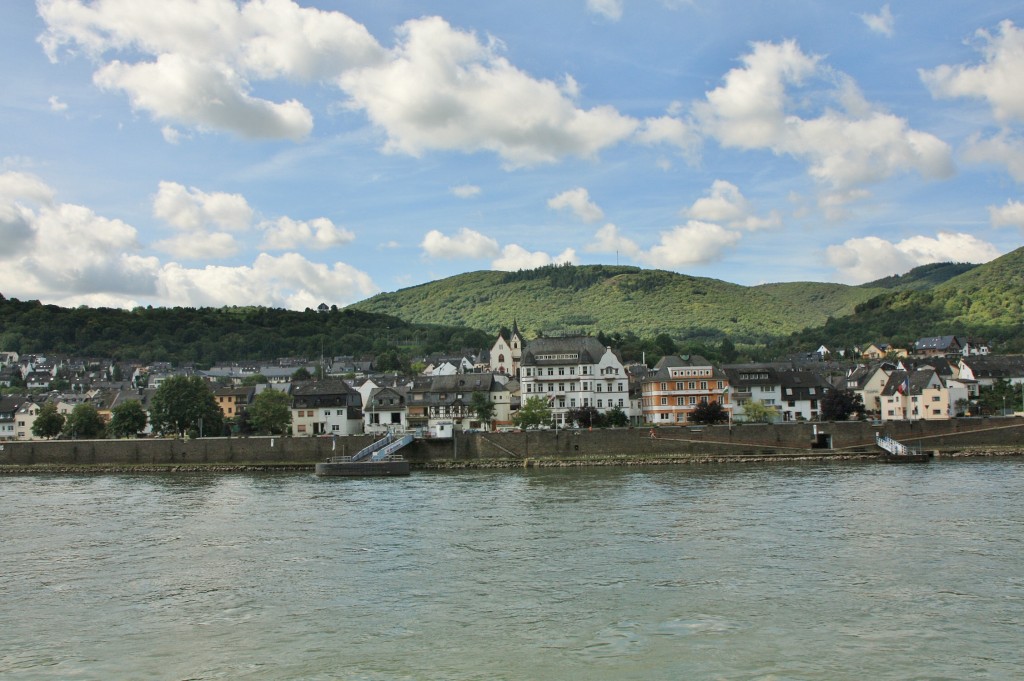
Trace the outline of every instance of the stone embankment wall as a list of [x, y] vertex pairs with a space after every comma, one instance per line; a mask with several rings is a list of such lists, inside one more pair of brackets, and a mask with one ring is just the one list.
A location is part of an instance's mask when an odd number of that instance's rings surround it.
[[[878, 453], [874, 443], [876, 431], [925, 450], [950, 453], [983, 448], [1024, 451], [1024, 418], [987, 418], [932, 422], [901, 422], [875, 426], [868, 422], [688, 427], [559, 430], [461, 434], [453, 440], [420, 440], [402, 450], [403, 455], [415, 464], [428, 465], [434, 462], [517, 461], [544, 459], [587, 460], [615, 460], [700, 457], [749, 457], [852, 456]], [[335, 455], [352, 455], [374, 439], [370, 435], [332, 438], [253, 437], [245, 438], [166, 439], [0, 442], [0, 466], [94, 465], [123, 466], [146, 465], [200, 465], [223, 464], [230, 466], [278, 464], [311, 465]]]

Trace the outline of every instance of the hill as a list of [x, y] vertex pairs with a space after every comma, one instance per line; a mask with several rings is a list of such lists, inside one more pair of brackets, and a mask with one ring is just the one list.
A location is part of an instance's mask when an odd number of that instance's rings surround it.
[[945, 282], [976, 267], [976, 264], [947, 262], [943, 263], [935, 263], [919, 266], [902, 275], [894, 275], [860, 285], [866, 288], [884, 288], [896, 290], [922, 290], [932, 288]]
[[259, 307], [192, 308], [138, 308], [130, 310], [103, 308], [63, 308], [34, 301], [7, 300], [0, 294], [0, 349], [22, 353], [54, 353], [80, 356], [149, 361], [162, 360], [208, 365], [220, 361], [290, 357], [316, 358], [322, 355], [357, 355], [370, 352], [383, 352], [393, 346], [405, 348], [412, 354], [490, 347], [494, 335], [460, 327], [414, 324], [390, 316], [349, 309], [301, 312]]
[[781, 283], [747, 287], [715, 279], [695, 277], [666, 271], [614, 266], [570, 266], [565, 265], [515, 272], [477, 271], [373, 297], [346, 308], [390, 315], [418, 323], [462, 325], [493, 332], [517, 319], [528, 335], [571, 331], [619, 333], [632, 332], [644, 338], [666, 333], [674, 337], [718, 339], [728, 337], [738, 342], [763, 342], [809, 327], [821, 326], [831, 317], [850, 315], [857, 305], [889, 291], [885, 288], [809, 282]]
[[857, 305], [850, 316], [832, 319], [820, 328], [808, 329], [794, 336], [787, 344], [794, 347], [803, 345], [814, 339], [828, 339], [831, 343], [848, 345], [880, 341], [904, 346], [923, 336], [952, 334], [979, 337], [995, 344], [999, 353], [1024, 351], [1024, 247], [982, 265], [978, 265], [927, 290], [905, 289], [879, 296]]

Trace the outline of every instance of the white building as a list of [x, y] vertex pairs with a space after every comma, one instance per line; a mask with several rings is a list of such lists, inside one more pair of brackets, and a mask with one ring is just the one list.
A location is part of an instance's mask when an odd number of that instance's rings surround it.
[[363, 434], [362, 400], [360, 394], [343, 381], [328, 380], [316, 382], [297, 383], [292, 385], [292, 436], [346, 435]]
[[595, 337], [573, 336], [557, 338], [540, 338], [529, 341], [523, 351], [520, 369], [520, 392], [523, 402], [538, 395], [548, 400], [555, 423], [560, 426], [571, 426], [566, 417], [570, 409], [593, 407], [603, 414], [616, 407], [625, 412], [630, 408], [629, 381], [621, 360], [611, 348], [605, 348]]

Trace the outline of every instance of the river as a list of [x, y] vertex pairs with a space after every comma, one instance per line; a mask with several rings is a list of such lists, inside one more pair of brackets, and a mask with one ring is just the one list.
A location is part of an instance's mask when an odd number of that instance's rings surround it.
[[1024, 460], [1013, 458], [888, 465], [867, 463], [689, 466], [421, 473], [402, 479], [321, 479], [305, 474], [0, 477], [0, 676], [4, 679], [480, 679], [624, 679], [663, 680], [1024, 679]]

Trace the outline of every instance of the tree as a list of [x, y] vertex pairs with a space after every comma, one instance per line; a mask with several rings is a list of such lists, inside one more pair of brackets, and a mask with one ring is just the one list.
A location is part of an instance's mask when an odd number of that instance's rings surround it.
[[865, 408], [861, 395], [849, 390], [836, 390], [828, 391], [821, 399], [819, 405], [820, 419], [824, 421], [847, 421], [851, 415], [855, 413], [861, 418], [865, 414]]
[[285, 392], [269, 389], [261, 392], [255, 397], [253, 402], [244, 413], [247, 415], [249, 424], [254, 432], [270, 434], [283, 434], [288, 429], [291, 419], [290, 398]]
[[291, 374], [291, 379], [293, 382], [306, 381], [311, 380], [313, 377], [305, 367], [301, 367]]
[[548, 402], [545, 398], [537, 396], [532, 396], [527, 399], [513, 418], [513, 422], [518, 426], [522, 428], [528, 428], [550, 423], [551, 419], [551, 413]]
[[82, 403], [75, 406], [65, 423], [63, 429], [63, 433], [76, 439], [95, 439], [105, 437], [106, 424], [94, 406], [88, 403]]
[[708, 425], [726, 422], [729, 417], [728, 412], [716, 401], [707, 402], [706, 400], [701, 402], [690, 412], [688, 420], [692, 423]]
[[242, 380], [241, 385], [246, 387], [270, 383], [269, 382], [266, 376], [260, 373], [256, 373], [246, 377]]
[[621, 408], [616, 406], [604, 414], [605, 422], [606, 426], [611, 427], [624, 427], [629, 425], [629, 418]]
[[32, 426], [31, 431], [34, 436], [49, 439], [55, 437], [60, 434], [65, 423], [65, 417], [57, 411], [56, 403], [48, 402], [42, 406]]
[[108, 432], [112, 437], [123, 438], [134, 437], [145, 429], [148, 421], [147, 415], [141, 403], [137, 400], [126, 400], [112, 409], [112, 417], [108, 427]]
[[199, 376], [174, 376], [165, 380], [154, 394], [151, 405], [151, 420], [154, 430], [163, 434], [183, 435], [191, 430], [200, 435], [219, 435], [221, 431], [222, 414], [209, 387]]
[[755, 423], [772, 423], [778, 418], [778, 410], [773, 407], [768, 406], [759, 401], [753, 400], [743, 403], [743, 410], [746, 422]]
[[495, 409], [495, 405], [489, 398], [488, 394], [481, 392], [474, 392], [469, 405], [478, 418], [485, 426], [489, 431], [491, 421], [493, 420]]
[[566, 413], [566, 419], [567, 423], [575, 424], [579, 427], [584, 428], [602, 427], [605, 423], [604, 416], [594, 406], [585, 406], [571, 409]]

